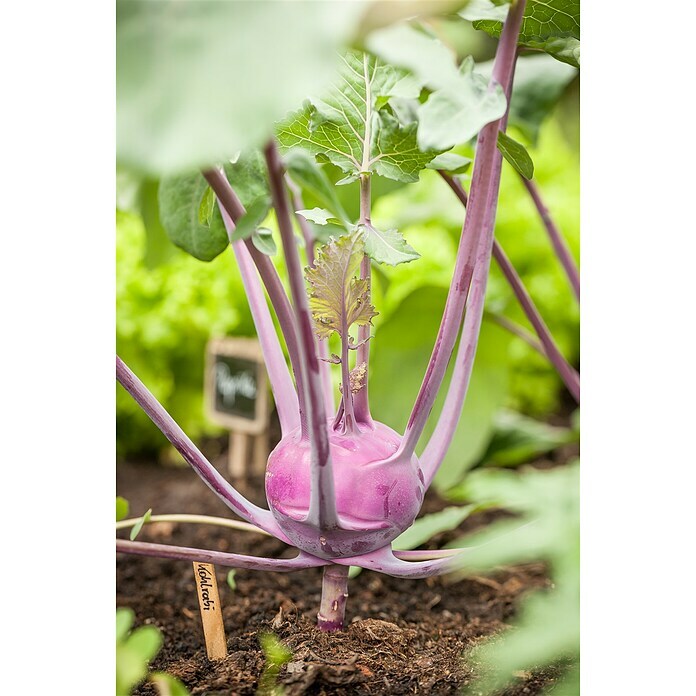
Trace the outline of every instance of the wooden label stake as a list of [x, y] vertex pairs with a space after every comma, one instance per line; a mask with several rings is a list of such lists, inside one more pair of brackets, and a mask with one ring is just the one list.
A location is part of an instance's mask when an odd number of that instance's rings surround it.
[[225, 658], [227, 654], [226, 641], [214, 565], [205, 563], [193, 562], [193, 568], [196, 581], [199, 604], [208, 658], [212, 660], [219, 660]]

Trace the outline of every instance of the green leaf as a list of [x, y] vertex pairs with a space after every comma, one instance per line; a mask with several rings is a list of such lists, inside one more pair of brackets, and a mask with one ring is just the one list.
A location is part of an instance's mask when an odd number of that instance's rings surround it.
[[468, 0], [465, 6], [459, 10], [458, 15], [462, 18], [468, 21], [473, 22], [488, 20], [504, 23], [507, 18], [512, 0], [474, 0]]
[[471, 547], [467, 555], [467, 569], [479, 570], [496, 566], [538, 560], [548, 560], [556, 567], [561, 568], [577, 562], [576, 553], [579, 548], [579, 506], [578, 487], [579, 467], [574, 464], [547, 470], [526, 469], [520, 472], [514, 470], [485, 468], [472, 472], [457, 492], [457, 496], [480, 503], [494, 504], [518, 513], [523, 519], [505, 520], [457, 541], [451, 545]]
[[326, 338], [336, 331], [345, 341], [344, 328], [349, 330], [352, 325], [368, 325], [377, 314], [369, 300], [369, 280], [356, 277], [364, 252], [363, 234], [357, 232], [331, 241], [318, 250], [314, 266], [306, 269], [306, 278], [311, 288], [309, 304], [315, 324], [316, 333], [321, 338]]
[[252, 233], [251, 238], [253, 245], [261, 252], [269, 256], [274, 256], [277, 252], [277, 247], [272, 235], [272, 231], [267, 228], [260, 227]]
[[133, 688], [147, 676], [147, 663], [143, 661], [136, 651], [135, 651], [126, 644], [118, 644], [116, 648], [116, 696], [125, 696], [131, 693]]
[[507, 17], [509, 9], [509, 4], [505, 4], [495, 3], [490, 0], [469, 0], [465, 7], [458, 13], [461, 17], [469, 21], [490, 20], [500, 22], [504, 22]]
[[[526, 6], [518, 44], [529, 48], [543, 50], [558, 60], [579, 68], [580, 54], [580, 0], [528, 0]], [[460, 12], [460, 16], [473, 22], [473, 26], [496, 38], [500, 36], [504, 16], [498, 16], [503, 8], [497, 7], [487, 0], [479, 0], [470, 4]]]
[[209, 187], [201, 173], [194, 174], [166, 178], [161, 181], [159, 191], [159, 203], [161, 220], [167, 234], [174, 244], [198, 259], [209, 262], [227, 248], [229, 240], [219, 211], [215, 211], [209, 223], [201, 224], [199, 212]]
[[446, 150], [457, 144], [467, 142], [486, 124], [501, 117], [505, 113], [506, 101], [502, 89], [498, 86], [489, 93], [487, 81], [473, 71], [474, 63], [472, 57], [467, 57], [458, 70], [455, 60], [455, 55], [439, 41], [430, 37], [408, 25], [404, 24], [374, 33], [368, 43], [371, 49], [386, 61], [410, 70], [420, 82], [433, 90], [427, 101], [417, 108], [418, 128], [417, 142], [421, 150]]
[[144, 515], [138, 521], [131, 530], [130, 535], [130, 540], [134, 541], [140, 532], [144, 524], [148, 522], [151, 516], [152, 510], [148, 509]]
[[175, 251], [167, 235], [160, 218], [158, 196], [160, 181], [146, 178], [142, 182], [139, 194], [139, 211], [146, 231], [146, 241], [144, 261], [146, 267], [152, 269], [169, 260]]
[[287, 170], [293, 181], [312, 196], [325, 208], [332, 212], [336, 218], [342, 221], [345, 226], [350, 223], [349, 217], [338, 198], [333, 185], [329, 180], [324, 171], [317, 163], [315, 158], [303, 148], [293, 148], [285, 154], [284, 159]]
[[325, 209], [316, 207], [312, 209], [306, 209], [295, 211], [300, 215], [301, 215], [307, 220], [320, 225], [325, 225], [331, 222], [340, 222], [333, 213]]
[[419, 109], [418, 143], [420, 147], [444, 150], [465, 142], [476, 136], [482, 127], [502, 116], [506, 108], [506, 101], [502, 88], [499, 84], [490, 92], [487, 81], [473, 72], [474, 64], [473, 59], [467, 58], [462, 64], [458, 79], [433, 92], [428, 99]]
[[162, 637], [160, 631], [154, 626], [141, 626], [131, 633], [127, 640], [127, 646], [139, 655], [144, 661], [149, 662], [158, 652], [162, 644]]
[[[209, 218], [210, 189], [202, 174], [196, 173], [163, 178], [159, 187], [159, 202], [161, 221], [167, 234], [173, 243], [201, 261], [210, 261], [224, 251], [230, 243], [219, 208], [215, 205]], [[255, 151], [241, 157], [234, 163], [227, 163], [224, 168], [226, 176], [244, 206], [250, 209], [255, 204], [254, 215], [264, 212], [258, 223], [264, 218], [269, 206], [269, 196], [263, 159], [259, 152]], [[256, 218], [247, 219], [247, 213], [237, 226], [255, 222]], [[240, 234], [237, 228], [235, 235]]]
[[420, 258], [420, 254], [413, 249], [396, 229], [389, 229], [385, 231], [379, 231], [371, 225], [359, 225], [358, 229], [365, 234], [365, 251], [374, 261], [393, 266]]
[[420, 91], [418, 84], [403, 71], [385, 64], [375, 57], [356, 51], [352, 51], [342, 56], [343, 64], [331, 88], [320, 98], [314, 98], [278, 128], [278, 140], [286, 148], [301, 146], [321, 160], [330, 162], [339, 167], [346, 175], [339, 183], [348, 183], [364, 172], [375, 172], [385, 177], [405, 182], [417, 181], [419, 172], [436, 153], [421, 152], [416, 141], [417, 124], [402, 125], [386, 106], [392, 98], [417, 98]]
[[124, 498], [120, 496], [116, 496], [116, 520], [117, 522], [127, 517], [129, 510], [129, 505], [128, 501]]
[[392, 547], [397, 550], [409, 550], [414, 549], [428, 541], [437, 534], [457, 528], [467, 518], [478, 509], [477, 505], [450, 506], [438, 512], [425, 515], [416, 519], [412, 526], [395, 539]]
[[534, 169], [534, 164], [529, 154], [524, 146], [510, 137], [505, 133], [499, 130], [498, 134], [497, 145], [504, 157], [520, 175], [529, 180], [533, 177]]
[[530, 461], [563, 445], [579, 441], [579, 433], [577, 429], [557, 427], [529, 418], [512, 411], [501, 411], [496, 417], [496, 427], [494, 435], [482, 460], [487, 464], [495, 464], [501, 466], [515, 466]]
[[468, 546], [466, 572], [485, 571], [500, 565], [541, 560], [547, 561], [552, 575], [552, 588], [532, 595], [524, 601], [514, 621], [515, 629], [505, 633], [500, 640], [490, 641], [476, 647], [468, 657], [482, 664], [481, 676], [471, 688], [476, 693], [499, 693], [505, 685], [515, 681], [515, 672], [541, 668], [547, 665], [572, 662], [566, 676], [572, 685], [579, 652], [579, 465], [573, 463], [545, 471], [531, 469], [523, 473], [501, 470], [483, 469], [473, 473], [465, 485], [468, 497], [481, 501], [491, 501], [517, 512], [520, 517], [495, 523], [482, 531], [458, 540], [454, 546]]
[[472, 161], [471, 159], [451, 152], [445, 152], [434, 158], [426, 167], [434, 170], [441, 170], [452, 175], [461, 174], [468, 170]]
[[235, 577], [236, 573], [237, 572], [233, 569], [228, 572], [227, 577], [227, 583], [230, 588], [232, 591], [236, 591], [237, 587]]
[[134, 614], [132, 610], [127, 608], [118, 608], [116, 614], [117, 633], [116, 640], [116, 696], [123, 696], [130, 693], [133, 688], [144, 679], [147, 673], [148, 664], [158, 652], [162, 643], [162, 637], [160, 631], [154, 626], [143, 626], [128, 634], [132, 625]]
[[132, 609], [122, 607], [116, 609], [116, 642], [124, 641], [133, 623], [135, 615]]
[[270, 666], [280, 667], [287, 663], [292, 657], [292, 653], [290, 649], [281, 642], [277, 636], [271, 633], [261, 633], [259, 636], [259, 641], [267, 663]]
[[[550, 114], [567, 86], [579, 74], [576, 69], [545, 54], [519, 56], [516, 63], [514, 83], [510, 106], [508, 123], [520, 130], [533, 145], [537, 144], [541, 124]], [[476, 64], [476, 71], [488, 79], [492, 71], [493, 61]]]
[[436, 89], [456, 81], [458, 73], [455, 54], [440, 41], [406, 23], [402, 23], [374, 32], [368, 37], [366, 44], [370, 51], [388, 63], [406, 69], [418, 78], [421, 83], [432, 89]]
[[[464, 506], [452, 506], [436, 513], [432, 513], [416, 519], [412, 526], [394, 540], [393, 545], [394, 550], [412, 550], [428, 541], [437, 534], [454, 529], [473, 513], [486, 506], [466, 505]], [[349, 572], [349, 578], [353, 579], [362, 572], [362, 568], [355, 566], [351, 566]]]
[[199, 209], [198, 221], [200, 225], [210, 227], [216, 204], [216, 198], [214, 193], [210, 187], [208, 187], [203, 195]]
[[[438, 330], [447, 295], [447, 288], [421, 285], [407, 296], [377, 329], [371, 350], [370, 399], [374, 417], [402, 433], [420, 387]], [[484, 320], [469, 388], [462, 415], [451, 445], [435, 481], [438, 490], [445, 490], [460, 482], [466, 471], [478, 461], [488, 445], [494, 429], [494, 415], [504, 403], [508, 389], [507, 347], [510, 339], [503, 329]], [[419, 452], [426, 445], [441, 410], [452, 369], [451, 365], [421, 441]]]
[[156, 686], [158, 696], [189, 696], [189, 693], [183, 683], [171, 675], [163, 672], [153, 672], [148, 679]]
[[[336, 51], [354, 34], [364, 8], [362, 3], [268, 2], [161, 1], [118, 0], [116, 8], [117, 46], [117, 152], [119, 160], [154, 174], [176, 174], [224, 160], [240, 149], [263, 144], [272, 133], [274, 122], [329, 79], [337, 66]], [[253, 57], [253, 79], [248, 68]]]
[[259, 227], [268, 214], [270, 207], [270, 199], [266, 196], [261, 196], [248, 206], [246, 214], [237, 221], [234, 231], [230, 238], [231, 241], [243, 240], [249, 238]]

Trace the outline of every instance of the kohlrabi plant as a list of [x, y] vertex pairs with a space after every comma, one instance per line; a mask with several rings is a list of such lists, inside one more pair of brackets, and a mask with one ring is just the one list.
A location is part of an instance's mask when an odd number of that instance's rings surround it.
[[[318, 628], [329, 631], [343, 629], [350, 566], [411, 578], [432, 577], [466, 565], [467, 550], [406, 550], [396, 541], [413, 524], [457, 427], [475, 358], [491, 256], [495, 255], [539, 337], [538, 347], [558, 369], [571, 394], [579, 400], [579, 375], [564, 359], [493, 234], [503, 155], [526, 181], [575, 287], [576, 271], [531, 179], [533, 166], [525, 148], [506, 134], [518, 46], [547, 49], [531, 32], [546, 25], [534, 15], [540, 3], [518, 1], [492, 4], [480, 19], [489, 33], [500, 38], [488, 78], [476, 70], [470, 57], [459, 66], [446, 46], [409, 23], [371, 33], [363, 50], [343, 51], [331, 85], [277, 124], [259, 151], [250, 147], [198, 172], [166, 176], [159, 184], [160, 218], [173, 242], [204, 261], [212, 259], [231, 245], [238, 263], [268, 371], [283, 437], [269, 456], [265, 482], [268, 510], [255, 505], [240, 494], [210, 463], [127, 365], [117, 356], [117, 378], [211, 490], [246, 522], [226, 521], [227, 526], [266, 532], [298, 550], [294, 558], [267, 558], [117, 539], [118, 552], [206, 562], [229, 567], [285, 572], [312, 567], [324, 567]], [[371, 220], [371, 182], [382, 176], [410, 186], [425, 167], [439, 171], [466, 208], [453, 276], [436, 341], [403, 434], [372, 418], [369, 400], [371, 324], [379, 309], [373, 306], [371, 290], [372, 265], [416, 262], [419, 255], [396, 229], [379, 230]], [[359, 219], [350, 220], [321, 164], [328, 163], [344, 172], [337, 186], [357, 182]], [[415, 453], [452, 357], [453, 372], [439, 420], [419, 457]], [[261, 225], [273, 208], [277, 223], [290, 296], [271, 257], [278, 252], [272, 233]], [[471, 161], [449, 150], [476, 137], [475, 157], [468, 194], [457, 177]], [[577, 59], [546, 34], [547, 42], [567, 63]], [[289, 357], [289, 368], [264, 294], [265, 287]], [[338, 394], [332, 388], [331, 370], [341, 371]], [[320, 205], [305, 208], [303, 194]], [[306, 269], [301, 258], [300, 244], [305, 247]]]

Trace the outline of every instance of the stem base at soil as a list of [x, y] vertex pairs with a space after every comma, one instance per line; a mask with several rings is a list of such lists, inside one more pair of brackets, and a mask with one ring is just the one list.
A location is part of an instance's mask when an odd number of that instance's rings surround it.
[[324, 568], [322, 584], [322, 593], [317, 625], [320, 630], [327, 632], [344, 630], [345, 610], [348, 594], [348, 578], [349, 566], [331, 564]]

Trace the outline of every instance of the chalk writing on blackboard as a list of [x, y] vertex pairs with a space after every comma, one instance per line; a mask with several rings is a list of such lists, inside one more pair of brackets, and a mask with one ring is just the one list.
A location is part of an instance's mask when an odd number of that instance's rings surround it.
[[216, 408], [221, 411], [245, 418], [254, 419], [256, 415], [255, 403], [258, 389], [257, 377], [259, 368], [258, 363], [241, 358], [217, 355], [215, 359], [215, 374]]
[[260, 345], [258, 340], [249, 338], [227, 337], [214, 339], [208, 343], [206, 362], [206, 410], [211, 420], [236, 432], [257, 435], [268, 431], [269, 403], [266, 372]]

